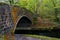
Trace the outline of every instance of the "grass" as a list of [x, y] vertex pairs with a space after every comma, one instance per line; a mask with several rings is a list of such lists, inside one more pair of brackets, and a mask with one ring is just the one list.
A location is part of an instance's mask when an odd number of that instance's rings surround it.
[[[35, 35], [28, 34], [24, 34], [22, 35], [28, 37], [37, 38], [43, 40], [60, 40], [60, 38], [54, 38], [45, 36]], [[0, 37], [0, 40], [4, 40], [4, 37]]]
[[35, 35], [27, 34], [23, 34], [23, 35], [31, 37], [36, 38], [43, 40], [60, 40], [60, 38], [54, 38], [45, 36]]
[[2, 36], [4, 35], [0, 36], [0, 40], [4, 40], [4, 36]]

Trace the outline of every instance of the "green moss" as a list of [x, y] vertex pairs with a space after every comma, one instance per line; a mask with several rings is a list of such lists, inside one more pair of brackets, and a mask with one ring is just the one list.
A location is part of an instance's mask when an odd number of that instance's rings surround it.
[[60, 38], [54, 38], [45, 36], [35, 35], [27, 34], [25, 34], [23, 35], [27, 36], [40, 39], [47, 40], [60, 40]]

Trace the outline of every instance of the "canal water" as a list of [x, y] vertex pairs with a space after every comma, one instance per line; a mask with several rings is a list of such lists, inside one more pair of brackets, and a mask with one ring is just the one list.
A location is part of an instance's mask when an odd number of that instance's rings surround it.
[[15, 34], [27, 34], [38, 35], [45, 36], [49, 37], [60, 38], [60, 29], [55, 29], [50, 31], [46, 30], [15, 30]]

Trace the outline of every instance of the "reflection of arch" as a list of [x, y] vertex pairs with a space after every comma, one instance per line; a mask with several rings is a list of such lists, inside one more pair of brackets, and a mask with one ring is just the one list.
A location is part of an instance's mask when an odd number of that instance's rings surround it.
[[[26, 22], [30, 24], [25, 25], [25, 26], [23, 26], [23, 27], [30, 27], [32, 25], [32, 20], [30, 20], [31, 19], [24, 15], [23, 16], [20, 16], [18, 18], [15, 26], [14, 31], [16, 30], [17, 26], [19, 24], [19, 22], [21, 22], [23, 18], [23, 21], [26, 23]], [[24, 19], [25, 19], [25, 20]], [[22, 26], [21, 26], [22, 27]]]

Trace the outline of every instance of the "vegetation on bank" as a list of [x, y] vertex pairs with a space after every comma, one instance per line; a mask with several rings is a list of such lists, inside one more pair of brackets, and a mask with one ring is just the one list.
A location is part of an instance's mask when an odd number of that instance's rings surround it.
[[55, 38], [44, 36], [36, 35], [26, 34], [22, 34], [28, 37], [39, 38], [37, 39], [46, 40], [60, 40], [59, 38]]
[[60, 0], [4, 0], [4, 2], [9, 3], [11, 5], [17, 5], [21, 7], [23, 7], [31, 11], [35, 14], [36, 14], [35, 17], [39, 15], [41, 18], [50, 20], [52, 22], [56, 22], [54, 23], [60, 24]]

